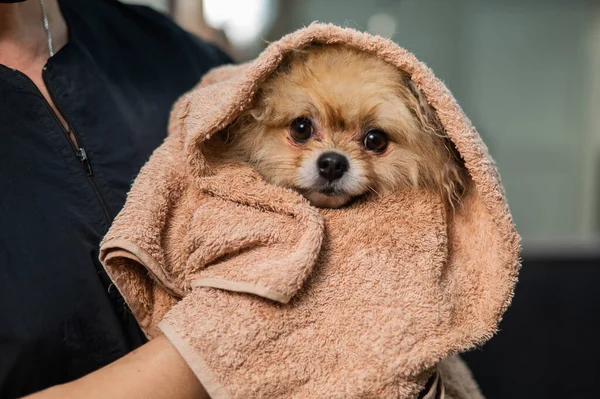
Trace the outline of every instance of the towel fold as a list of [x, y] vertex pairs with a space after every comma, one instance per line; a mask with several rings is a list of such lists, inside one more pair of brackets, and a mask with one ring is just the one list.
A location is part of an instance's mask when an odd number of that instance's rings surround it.
[[[174, 344], [213, 398], [416, 398], [420, 394], [426, 397], [481, 398], [468, 370], [453, 355], [483, 343], [492, 336], [503, 313], [510, 302], [519, 267], [519, 238], [511, 219], [497, 171], [480, 137], [444, 85], [415, 57], [388, 40], [332, 25], [314, 24], [272, 44], [254, 61], [245, 65], [221, 67], [209, 73], [197, 87], [179, 100], [172, 112], [169, 138], [152, 156], [135, 181], [125, 206], [102, 243], [100, 258], [146, 334], [151, 338], [163, 332]], [[262, 81], [275, 70], [286, 53], [312, 43], [343, 44], [374, 54], [408, 73], [436, 111], [443, 126], [463, 158], [471, 178], [461, 207], [453, 214], [433, 192], [417, 190], [363, 198], [342, 209], [318, 210], [294, 191], [268, 185], [250, 166], [209, 159], [203, 156], [203, 142], [227, 126], [248, 106]]]

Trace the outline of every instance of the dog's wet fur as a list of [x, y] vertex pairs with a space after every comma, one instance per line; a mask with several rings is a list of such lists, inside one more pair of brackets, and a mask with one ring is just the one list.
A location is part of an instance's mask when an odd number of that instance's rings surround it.
[[365, 194], [384, 195], [394, 191], [421, 188], [436, 191], [453, 210], [459, 203], [466, 184], [466, 171], [456, 149], [445, 133], [434, 111], [408, 74], [372, 55], [341, 45], [315, 45], [308, 48], [290, 53], [279, 68], [262, 84], [253, 105], [247, 110], [227, 129], [212, 142], [214, 150], [250, 164], [271, 184], [298, 190], [315, 206], [335, 208], [345, 205], [354, 198]]

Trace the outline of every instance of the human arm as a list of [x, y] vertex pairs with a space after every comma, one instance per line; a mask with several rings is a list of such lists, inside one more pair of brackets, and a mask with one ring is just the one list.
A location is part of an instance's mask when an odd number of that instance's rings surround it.
[[126, 399], [184, 399], [188, 398], [209, 399], [208, 395], [196, 377], [175, 348], [165, 336], [159, 336], [131, 353], [103, 368], [72, 382], [56, 386], [26, 397], [26, 399], [57, 399], [80, 398], [84, 397], [90, 399], [101, 398]]

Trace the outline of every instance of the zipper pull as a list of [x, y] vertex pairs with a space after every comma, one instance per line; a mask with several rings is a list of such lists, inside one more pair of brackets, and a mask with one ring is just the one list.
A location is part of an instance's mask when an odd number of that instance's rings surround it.
[[87, 172], [88, 176], [92, 176], [93, 174], [91, 166], [86, 152], [84, 148], [82, 147], [77, 150], [77, 151], [76, 155], [79, 160], [87, 170]]

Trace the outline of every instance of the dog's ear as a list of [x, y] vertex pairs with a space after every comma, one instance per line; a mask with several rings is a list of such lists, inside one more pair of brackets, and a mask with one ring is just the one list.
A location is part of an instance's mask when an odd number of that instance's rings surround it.
[[409, 101], [409, 106], [419, 122], [423, 131], [438, 137], [448, 152], [449, 159], [438, 172], [438, 184], [442, 189], [442, 194], [454, 210], [455, 205], [461, 204], [461, 199], [466, 189], [468, 173], [459, 152], [447, 134], [434, 108], [430, 105], [425, 96], [408, 75], [402, 81], [411, 93], [414, 101]]
[[428, 102], [424, 95], [421, 91], [408, 75], [404, 79], [404, 83], [408, 88], [416, 100], [417, 102], [415, 109], [412, 110], [416, 115], [420, 122], [425, 125], [424, 128], [433, 130], [436, 134], [444, 134], [444, 130], [435, 110]]

